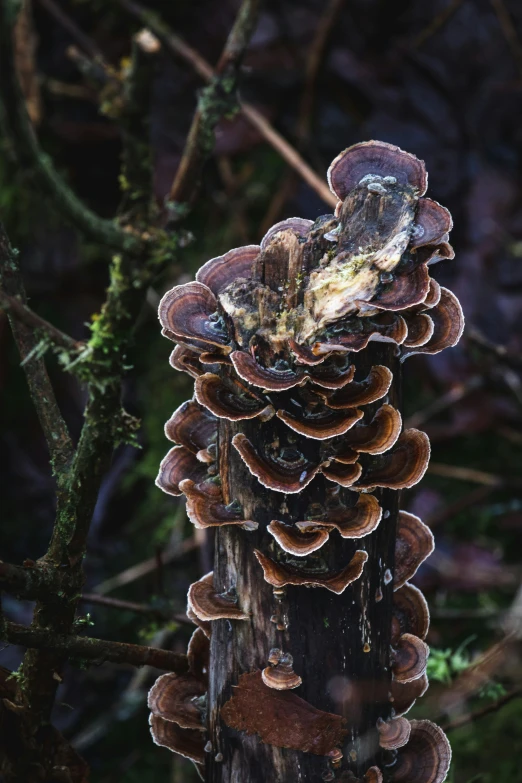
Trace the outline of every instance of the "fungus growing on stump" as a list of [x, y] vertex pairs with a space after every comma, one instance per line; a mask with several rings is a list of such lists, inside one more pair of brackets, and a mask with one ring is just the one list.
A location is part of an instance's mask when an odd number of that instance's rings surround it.
[[392, 145], [376, 141], [357, 144], [337, 156], [328, 172], [328, 182], [340, 201], [334, 213], [313, 221], [292, 217], [273, 226], [257, 245], [237, 248], [204, 264], [193, 281], [165, 293], [158, 313], [165, 336], [178, 343], [169, 362], [195, 379], [195, 398], [177, 410], [167, 424], [166, 435], [176, 444], [162, 461], [157, 483], [167, 493], [186, 496], [189, 519], [199, 528], [215, 528], [215, 569], [190, 587], [187, 614], [198, 625], [189, 648], [190, 675], [185, 679], [164, 674], [150, 692], [154, 740], [204, 765], [206, 783], [329, 780], [399, 783], [443, 783], [451, 754], [443, 732], [431, 723], [401, 717], [426, 690], [428, 608], [421, 592], [408, 581], [433, 549], [433, 535], [417, 516], [399, 510], [399, 492], [422, 480], [431, 452], [427, 435], [415, 429], [403, 430], [400, 409], [401, 361], [415, 353], [432, 354], [456, 344], [463, 330], [463, 314], [456, 297], [430, 277], [433, 263], [454, 257], [447, 236], [453, 225], [446, 209], [424, 195], [428, 183], [424, 162]]

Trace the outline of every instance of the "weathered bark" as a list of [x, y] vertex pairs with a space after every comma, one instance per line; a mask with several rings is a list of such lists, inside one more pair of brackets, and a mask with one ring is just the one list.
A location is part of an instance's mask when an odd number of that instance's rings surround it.
[[[244, 510], [244, 517], [259, 522], [258, 531], [249, 532], [230, 526], [217, 530], [214, 584], [219, 593], [235, 586], [241, 608], [252, 613], [251, 621], [215, 620], [212, 632], [209, 695], [209, 734], [212, 744], [206, 780], [210, 783], [264, 783], [268, 781], [321, 781], [330, 768], [326, 757], [265, 745], [256, 734], [249, 737], [230, 728], [220, 719], [219, 710], [231, 695], [231, 686], [237, 684], [240, 673], [266, 668], [270, 649], [276, 647], [293, 654], [295, 670], [304, 681], [295, 693], [319, 709], [343, 715], [347, 719], [348, 737], [343, 749], [347, 767], [360, 776], [380, 759], [376, 723], [378, 717], [389, 717], [390, 643], [393, 584], [385, 572], [393, 573], [396, 526], [399, 493], [390, 489], [375, 492], [383, 509], [383, 519], [376, 531], [362, 539], [346, 540], [334, 534], [321, 550], [333, 572], [348, 564], [356, 549], [365, 549], [369, 556], [361, 577], [339, 596], [325, 589], [288, 586], [279, 601], [263, 578], [263, 571], [253, 554], [254, 548], [271, 553], [275, 542], [265, 529], [271, 520], [280, 518], [283, 496], [260, 485], [247, 469], [235, 450], [228, 448], [232, 435], [242, 431], [256, 444], [260, 428], [257, 419], [245, 422], [220, 422], [220, 470], [230, 499], [238, 500]], [[394, 383], [389, 395], [390, 402], [399, 408], [399, 369], [394, 346], [376, 343], [357, 356], [357, 380], [365, 378], [373, 364], [385, 365], [394, 371]], [[311, 501], [323, 503], [335, 485], [320, 477], [297, 498], [286, 495], [288, 504], [304, 510]], [[365, 421], [369, 421], [383, 400], [365, 407]], [[272, 617], [287, 627], [279, 631]], [[357, 494], [345, 489], [339, 490], [346, 496]], [[283, 432], [282, 421], [275, 425]]]
[[[391, 616], [393, 585], [384, 572], [393, 572], [394, 551], [399, 492], [379, 489], [377, 496], [383, 511], [383, 521], [374, 533], [364, 538], [347, 540], [334, 533], [320, 551], [331, 571], [338, 571], [348, 563], [357, 549], [367, 550], [369, 557], [362, 576], [339, 596], [325, 589], [289, 586], [278, 597], [264, 580], [262, 568], [254, 556], [254, 548], [271, 555], [276, 544], [265, 528], [273, 519], [281, 519], [282, 508], [289, 507], [283, 519], [293, 523], [302, 519], [313, 502], [325, 507], [328, 497], [337, 492], [351, 506], [358, 495], [319, 476], [298, 495], [284, 495], [264, 487], [249, 472], [236, 450], [229, 445], [234, 434], [242, 431], [254, 445], [259, 442], [262, 428], [272, 425], [274, 439], [288, 440], [289, 430], [277, 417], [262, 425], [257, 418], [239, 422], [220, 421], [218, 441], [219, 464], [225, 502], [238, 501], [243, 509], [243, 517], [260, 523], [257, 531], [249, 532], [233, 527], [221, 527], [216, 534], [214, 586], [218, 593], [235, 588], [242, 609], [251, 613], [251, 621], [217, 620], [212, 627], [209, 694], [209, 730], [213, 747], [205, 779], [211, 783], [320, 780], [329, 770], [327, 758], [264, 744], [257, 734], [248, 737], [229, 728], [220, 718], [220, 709], [231, 696], [231, 686], [238, 683], [239, 674], [265, 668], [271, 648], [280, 648], [294, 657], [294, 669], [304, 680], [297, 693], [316, 708], [343, 715], [347, 720], [348, 737], [343, 749], [347, 767], [361, 775], [380, 758], [376, 725], [377, 717], [389, 717], [391, 706], [389, 701]], [[354, 355], [358, 381], [365, 378], [373, 365], [387, 365], [395, 376], [388, 400], [399, 408], [399, 366], [394, 345], [373, 342], [366, 351]], [[258, 273], [261, 279], [269, 279], [273, 288], [285, 288], [292, 282], [285, 277], [299, 272], [269, 262]], [[384, 400], [364, 407], [367, 423]]]

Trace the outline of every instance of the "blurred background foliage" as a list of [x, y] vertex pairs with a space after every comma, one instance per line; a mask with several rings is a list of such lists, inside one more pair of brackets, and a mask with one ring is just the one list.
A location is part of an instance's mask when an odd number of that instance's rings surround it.
[[[352, 142], [375, 138], [394, 143], [426, 160], [430, 180], [429, 195], [452, 210], [456, 260], [439, 264], [433, 274], [461, 297], [468, 324], [460, 347], [436, 357], [414, 357], [405, 365], [405, 421], [426, 430], [433, 441], [432, 465], [422, 484], [404, 494], [403, 507], [421, 516], [435, 531], [437, 550], [415, 577], [432, 606], [430, 690], [411, 713], [449, 724], [454, 755], [450, 783], [522, 782], [521, 550], [522, 510], [522, 5], [514, 0], [344, 0], [267, 0], [243, 67], [242, 95], [257, 106], [323, 177], [331, 159]], [[328, 211], [319, 198], [238, 113], [218, 125], [215, 152], [205, 171], [200, 198], [185, 224], [192, 238], [149, 299], [138, 320], [132, 364], [125, 386], [125, 408], [142, 420], [139, 449], [120, 445], [103, 485], [90, 532], [86, 592], [140, 604], [143, 611], [83, 601], [97, 636], [114, 640], [165, 643], [184, 652], [191, 628], [173, 618], [184, 611], [187, 586], [211, 567], [211, 542], [193, 532], [181, 503], [153, 486], [158, 466], [167, 449], [162, 426], [175, 408], [191, 395], [191, 381], [169, 367], [170, 344], [160, 336], [156, 313], [159, 297], [169, 286], [189, 280], [202, 263], [234, 246], [259, 241], [269, 225], [293, 214], [312, 219]], [[25, 23], [19, 44], [27, 100], [41, 143], [78, 194], [100, 215], [112, 217], [121, 196], [119, 131], [110, 116], [115, 106], [76, 68], [68, 47], [83, 47], [66, 22], [71, 21], [100, 48], [115, 70], [124, 68], [139, 24], [114, 1], [36, 0], [24, 4]], [[31, 305], [38, 313], [80, 340], [103, 300], [109, 257], [82, 240], [33, 186], [30, 172], [18, 168], [4, 139], [0, 148], [0, 215], [20, 256]], [[70, 665], [55, 708], [55, 723], [90, 762], [93, 783], [195, 780], [191, 765], [152, 745], [147, 726], [146, 691], [155, 673], [108, 664], [86, 670]], [[0, 491], [2, 500], [1, 559], [17, 563], [42, 555], [49, 537], [53, 518], [53, 485], [46, 451], [5, 317], [0, 314]], [[157, 55], [149, 116], [157, 199], [165, 198], [178, 164], [201, 84], [191, 67], [161, 48]], [[238, 6], [234, 0], [158, 0], [146, 4], [213, 64], [217, 60]], [[84, 402], [82, 389], [49, 358], [50, 371], [64, 416], [77, 437]], [[8, 618], [28, 624], [32, 605], [5, 596], [4, 609]], [[11, 646], [1, 651], [0, 663], [16, 670], [22, 651]]]

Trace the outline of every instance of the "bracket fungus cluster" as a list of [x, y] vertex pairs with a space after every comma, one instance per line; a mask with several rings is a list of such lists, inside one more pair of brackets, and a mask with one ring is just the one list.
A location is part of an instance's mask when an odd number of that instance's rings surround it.
[[[433, 535], [418, 517], [398, 509], [399, 492], [420, 482], [428, 465], [430, 445], [424, 432], [403, 428], [398, 385], [402, 362], [414, 353], [434, 354], [457, 343], [463, 330], [463, 313], [455, 296], [429, 276], [433, 263], [454, 257], [448, 238], [453, 223], [447, 209], [425, 196], [427, 177], [424, 162], [392, 145], [374, 141], [351, 146], [334, 160], [328, 172], [329, 185], [339, 200], [335, 212], [312, 221], [293, 217], [273, 225], [258, 245], [237, 248], [205, 263], [193, 282], [170, 289], [160, 302], [159, 315], [164, 335], [176, 343], [170, 362], [196, 380], [194, 398], [177, 409], [166, 426], [166, 435], [174, 444], [161, 464], [157, 484], [166, 493], [186, 496], [188, 517], [197, 528], [216, 528], [216, 570], [189, 587], [188, 614], [198, 626], [189, 649], [190, 673], [185, 676], [163, 675], [151, 690], [152, 730], [156, 741], [206, 766], [208, 781], [251, 780], [298, 780], [307, 769], [310, 779], [442, 783], [449, 768], [450, 748], [441, 730], [427, 721], [410, 721], [402, 717], [426, 690], [428, 609], [422, 594], [409, 581], [433, 549]], [[255, 758], [264, 759], [255, 778]]]

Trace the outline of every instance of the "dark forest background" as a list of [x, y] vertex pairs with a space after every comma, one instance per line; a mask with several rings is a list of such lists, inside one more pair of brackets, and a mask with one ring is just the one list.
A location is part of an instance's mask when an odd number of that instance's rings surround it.
[[[421, 516], [433, 529], [438, 549], [413, 579], [424, 591], [432, 608], [430, 690], [410, 715], [434, 718], [448, 729], [454, 752], [450, 783], [522, 782], [522, 664], [520, 654], [522, 607], [522, 6], [517, 0], [336, 0], [266, 0], [243, 66], [241, 96], [257, 107], [324, 179], [329, 162], [348, 145], [371, 138], [391, 142], [427, 161], [430, 196], [451, 209], [456, 260], [439, 263], [433, 275], [459, 295], [468, 323], [460, 346], [433, 357], [414, 357], [405, 364], [405, 420], [425, 430], [432, 440], [432, 462], [425, 480], [403, 496], [403, 507]], [[159, 463], [168, 448], [162, 425], [176, 407], [191, 395], [191, 380], [169, 367], [170, 343], [161, 337], [156, 312], [161, 294], [174, 284], [188, 281], [202, 263], [232, 247], [259, 241], [270, 224], [291, 215], [313, 219], [331, 210], [240, 113], [218, 124], [214, 153], [204, 171], [199, 198], [184, 224], [188, 234], [178, 262], [149, 293], [136, 325], [132, 364], [125, 383], [125, 407], [142, 421], [138, 448], [119, 446], [95, 509], [85, 564], [87, 580], [82, 608], [99, 638], [164, 645], [184, 653], [191, 629], [183, 620], [187, 585], [211, 568], [211, 543], [186, 520], [184, 504], [153, 486]], [[121, 197], [120, 132], [112, 117], [111, 93], [80, 72], [71, 45], [84, 52], [79, 29], [117, 71], [126, 68], [132, 38], [143, 26], [116, 1], [33, 0], [18, 36], [19, 66], [27, 101], [41, 144], [82, 199], [101, 216], [113, 217]], [[32, 309], [77, 339], [85, 339], [92, 314], [98, 311], [108, 284], [106, 258], [63, 220], [50, 199], [34, 186], [30, 171], [18, 166], [5, 139], [0, 145], [0, 216], [20, 257]], [[155, 672], [107, 663], [84, 670], [70, 665], [59, 691], [54, 723], [90, 763], [92, 783], [172, 781], [182, 783], [196, 779], [191, 765], [152, 745], [147, 724], [146, 693]], [[17, 563], [40, 557], [47, 545], [53, 522], [54, 487], [47, 452], [6, 318], [0, 311], [0, 436], [1, 560]], [[154, 187], [158, 201], [165, 199], [180, 159], [202, 82], [190, 65], [159, 47], [150, 99], [150, 136], [154, 159]], [[216, 63], [238, 7], [235, 0], [159, 0], [145, 4], [211, 63]], [[48, 364], [62, 411], [74, 436], [78, 437], [85, 398], [75, 377], [62, 371], [49, 351]], [[30, 624], [32, 605], [4, 595], [3, 611], [10, 620]], [[16, 670], [23, 650], [9, 645], [0, 652], [0, 665]]]

